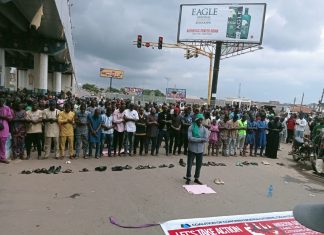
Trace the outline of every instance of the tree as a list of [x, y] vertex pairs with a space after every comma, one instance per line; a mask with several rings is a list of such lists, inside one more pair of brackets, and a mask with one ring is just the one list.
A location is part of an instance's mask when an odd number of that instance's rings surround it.
[[99, 91], [98, 87], [96, 85], [92, 84], [89, 84], [87, 83], [83, 85], [82, 88], [82, 89], [86, 90], [91, 93], [98, 93]]

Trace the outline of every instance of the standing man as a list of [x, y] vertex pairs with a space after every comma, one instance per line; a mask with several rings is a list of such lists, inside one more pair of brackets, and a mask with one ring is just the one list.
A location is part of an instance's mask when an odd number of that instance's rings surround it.
[[147, 142], [151, 141], [151, 155], [154, 156], [154, 151], [156, 155], [158, 153], [158, 149], [157, 140], [159, 131], [158, 126], [159, 126], [158, 122], [158, 118], [156, 115], [156, 109], [153, 107], [152, 106], [150, 113], [147, 117]]
[[101, 137], [101, 129], [104, 124], [103, 120], [101, 116], [101, 110], [98, 108], [96, 108], [93, 114], [89, 114], [88, 117], [89, 138], [89, 157], [92, 157], [92, 153], [93, 145], [95, 145], [95, 158], [99, 159], [100, 156], [99, 153], [101, 141], [100, 139]]
[[136, 126], [135, 122], [139, 120], [138, 112], [134, 109], [134, 104], [130, 103], [132, 104], [129, 104], [129, 108], [124, 111], [123, 115], [125, 123], [125, 130], [126, 130], [124, 151], [126, 155], [127, 152], [127, 150], [130, 157], [132, 155], [133, 147], [133, 140], [134, 134], [136, 131]]
[[146, 135], [147, 121], [147, 117], [144, 113], [144, 110], [141, 106], [139, 109], [139, 119], [136, 123], [136, 130], [134, 142], [134, 148], [133, 153], [136, 154], [136, 150], [138, 146], [138, 144], [140, 145], [140, 149], [139, 151], [140, 155], [142, 155], [144, 150], [146, 155], [148, 152], [148, 148]]
[[238, 136], [238, 116], [236, 115], [234, 115], [233, 119], [232, 119], [227, 122], [228, 129], [228, 141], [227, 152], [228, 156], [236, 156], [236, 144]]
[[88, 128], [88, 119], [87, 119], [89, 114], [86, 110], [86, 106], [83, 102], [80, 106], [80, 111], [76, 113], [75, 123], [76, 123], [75, 133], [76, 151], [76, 158], [80, 158], [79, 157], [81, 150], [81, 145], [82, 147], [83, 152], [83, 156], [86, 160], [88, 158], [87, 154], [88, 148], [88, 139], [89, 135]]
[[70, 159], [74, 159], [74, 131], [73, 126], [75, 122], [75, 116], [74, 112], [71, 111], [71, 106], [69, 103], [65, 103], [64, 106], [64, 111], [63, 111], [59, 113], [58, 122], [60, 126], [60, 147], [61, 155], [60, 159], [64, 159], [65, 157], [65, 144], [67, 140], [68, 142]]
[[6, 150], [5, 145], [6, 147], [6, 142], [9, 136], [9, 123], [12, 119], [13, 117], [11, 109], [7, 106], [5, 104], [5, 100], [1, 98], [0, 101], [0, 162], [3, 163], [9, 164], [9, 162], [6, 158]]
[[[178, 149], [178, 153], [180, 156], [181, 151], [180, 144], [180, 136], [181, 124], [181, 120], [179, 115], [179, 111], [180, 112], [178, 108], [175, 108], [171, 120], [170, 137], [169, 154], [171, 154], [171, 152], [174, 156], [176, 153], [177, 147]], [[173, 150], [172, 152], [172, 148], [173, 146]], [[173, 145], [174, 143], [174, 147]]]
[[294, 138], [294, 133], [296, 121], [296, 117], [295, 114], [292, 114], [289, 118], [286, 123], [287, 125], [287, 136], [286, 143], [290, 143], [293, 142]]
[[45, 137], [45, 152], [44, 159], [47, 159], [49, 156], [51, 148], [51, 144], [53, 140], [55, 154], [55, 158], [59, 158], [59, 130], [58, 119], [58, 115], [60, 112], [56, 107], [56, 103], [54, 100], [50, 100], [49, 103], [49, 108], [45, 109], [43, 112], [43, 121], [45, 124], [45, 129], [44, 133]]
[[171, 116], [169, 112], [167, 111], [167, 107], [168, 106], [164, 105], [162, 107], [162, 112], [158, 114], [159, 131], [157, 147], [157, 153], [156, 153], [158, 156], [159, 149], [161, 145], [163, 139], [164, 139], [165, 145], [166, 154], [168, 157], [169, 145], [169, 133], [171, 122]]
[[113, 138], [113, 134], [114, 128], [113, 130], [112, 115], [112, 111], [111, 107], [106, 107], [106, 113], [102, 115], [104, 125], [103, 126], [102, 137], [101, 139], [100, 154], [103, 155], [103, 151], [105, 143], [107, 143], [108, 153], [108, 157], [111, 157], [112, 146]]
[[238, 141], [237, 145], [239, 149], [240, 155], [241, 156], [247, 156], [244, 154], [246, 154], [244, 150], [245, 138], [246, 138], [247, 122], [246, 117], [244, 114], [240, 120], [238, 120], [238, 129], [239, 127], [238, 134]]
[[304, 117], [304, 115], [305, 114], [301, 113], [300, 112], [299, 117], [296, 121], [295, 132], [296, 130], [295, 137], [305, 138], [304, 137], [304, 133], [307, 123], [307, 122]]
[[181, 134], [180, 142], [181, 140], [180, 147], [181, 149], [182, 145], [184, 150], [183, 154], [186, 155], [187, 155], [188, 147], [188, 129], [192, 123], [192, 119], [190, 115], [190, 108], [188, 107], [186, 107], [184, 111], [184, 115], [181, 116]]
[[27, 130], [26, 141], [27, 159], [30, 159], [31, 149], [32, 144], [36, 145], [38, 154], [38, 159], [40, 159], [41, 155], [41, 148], [42, 128], [42, 111], [38, 109], [38, 103], [34, 102], [32, 106], [32, 110], [28, 111], [27, 110], [26, 119], [28, 123], [29, 121], [29, 127]]
[[122, 156], [120, 154], [123, 143], [124, 132], [125, 128], [124, 123], [123, 112], [125, 108], [125, 106], [124, 105], [120, 105], [120, 107], [114, 111], [113, 116], [114, 131], [113, 136], [113, 142], [114, 156], [116, 156], [117, 144], [118, 142], [118, 156]]
[[199, 114], [201, 113], [195, 115], [195, 120], [192, 124], [188, 129], [188, 142], [189, 140], [188, 146], [187, 169], [186, 178], [186, 184], [190, 184], [191, 178], [191, 173], [192, 165], [195, 158], [196, 160], [196, 166], [194, 178], [195, 178], [194, 182], [198, 184], [202, 184], [199, 180], [201, 167], [202, 165], [203, 157], [203, 153], [205, 148], [205, 144], [208, 140], [208, 134], [207, 130], [202, 124], [202, 122], [204, 118], [203, 114]]

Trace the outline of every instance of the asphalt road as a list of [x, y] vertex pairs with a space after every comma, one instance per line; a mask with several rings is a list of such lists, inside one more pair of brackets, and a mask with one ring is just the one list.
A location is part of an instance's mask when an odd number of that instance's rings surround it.
[[[202, 169], [201, 181], [214, 189], [218, 194], [200, 195], [193, 195], [186, 192], [182, 186], [186, 168], [181, 167], [178, 162], [181, 157], [186, 161], [186, 156], [132, 157], [123, 157], [96, 159], [86, 159], [73, 160], [71, 165], [59, 160], [39, 160], [33, 159], [26, 161], [17, 160], [8, 165], [0, 164], [0, 209], [1, 235], [32, 234], [44, 234], [48, 235], [65, 234], [163, 234], [162, 229], [158, 227], [142, 229], [125, 229], [117, 227], [109, 223], [108, 216], [114, 216], [121, 224], [132, 225], [166, 221], [176, 219], [269, 212], [292, 210], [296, 204], [307, 202], [324, 202], [324, 183], [309, 177], [310, 173], [301, 166], [297, 167], [287, 154], [290, 146], [284, 145], [279, 153], [279, 159], [269, 159], [257, 157], [205, 157], [204, 161], [224, 162], [228, 166], [209, 166]], [[63, 169], [71, 168], [75, 173], [69, 174], [60, 173], [56, 175], [36, 174], [24, 175], [20, 174], [21, 170], [40, 168], [44, 167], [48, 168], [52, 165], [61, 165]], [[156, 166], [174, 163], [174, 168], [163, 168], [135, 170], [134, 166], [148, 164]], [[113, 166], [130, 164], [134, 169], [115, 172], [109, 170]], [[236, 162], [244, 160], [258, 162], [259, 166], [236, 166]], [[108, 170], [104, 172], [95, 172], [94, 167], [107, 164]], [[226, 185], [217, 185], [213, 183], [215, 178], [221, 178]], [[273, 194], [271, 198], [267, 197], [268, 187], [273, 184]], [[85, 167], [89, 168], [90, 172], [78, 172]], [[263, 165], [261, 161], [268, 161], [271, 165]], [[284, 166], [277, 165], [278, 162], [284, 163]]]

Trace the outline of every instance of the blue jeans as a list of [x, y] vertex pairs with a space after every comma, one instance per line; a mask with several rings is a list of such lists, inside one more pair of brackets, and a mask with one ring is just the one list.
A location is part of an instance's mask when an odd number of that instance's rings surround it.
[[203, 158], [203, 153], [196, 153], [189, 151], [188, 150], [187, 165], [187, 169], [186, 178], [190, 179], [191, 177], [191, 171], [193, 162], [196, 157], [196, 165], [194, 178], [197, 179], [200, 177], [200, 172], [202, 164]]
[[107, 143], [108, 155], [108, 156], [112, 156], [111, 155], [113, 144], [113, 134], [106, 134], [102, 133], [101, 138], [100, 150], [100, 154], [103, 155], [103, 151], [105, 143]]
[[95, 157], [98, 157], [99, 155], [100, 146], [100, 142], [90, 142], [89, 145], [89, 155], [91, 158], [92, 154], [92, 150], [95, 144]]

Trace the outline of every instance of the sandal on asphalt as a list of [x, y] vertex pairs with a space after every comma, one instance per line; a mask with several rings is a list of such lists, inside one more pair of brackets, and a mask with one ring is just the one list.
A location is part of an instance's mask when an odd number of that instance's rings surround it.
[[187, 166], [185, 165], [187, 164], [183, 161], [182, 157], [179, 161], [179, 164], [183, 167]]
[[38, 174], [41, 173], [42, 173], [40, 168], [38, 168], [33, 171], [33, 172]]
[[101, 172], [106, 171], [107, 167], [108, 166], [99, 166], [95, 168], [95, 171], [97, 171]]
[[127, 170], [133, 169], [132, 168], [132, 167], [128, 165], [127, 165], [123, 168]]
[[266, 161], [262, 161], [262, 164], [266, 165], [270, 165], [270, 163]]
[[33, 172], [29, 170], [24, 170], [20, 173], [23, 174], [31, 174]]
[[51, 166], [47, 171], [47, 174], [51, 174], [54, 173], [55, 169], [55, 166]]
[[154, 166], [148, 165], [144, 167], [147, 169], [153, 169], [157, 167]]
[[169, 164], [168, 168], [173, 168], [174, 166], [174, 164]]
[[218, 163], [218, 166], [226, 166], [226, 164], [224, 163]]
[[61, 170], [61, 166], [59, 166], [54, 170], [54, 174], [58, 174]]
[[248, 161], [244, 161], [243, 163], [242, 161], [242, 164], [248, 166], [246, 165], [250, 165], [250, 163]]
[[163, 164], [158, 167], [161, 168], [169, 167], [165, 164]]
[[115, 166], [111, 168], [113, 172], [114, 171], [121, 171], [125, 168], [121, 166]]
[[144, 166], [140, 165], [135, 168], [136, 170], [140, 170], [145, 169]]
[[63, 173], [72, 173], [74, 172], [70, 169], [68, 169], [62, 172]]
[[209, 166], [209, 164], [207, 163], [202, 163], [202, 166]]
[[221, 185], [222, 183], [222, 181], [218, 178], [216, 178], [216, 180], [215, 178], [213, 182], [218, 185]]
[[250, 162], [250, 165], [258, 166], [258, 163], [256, 162]]
[[237, 166], [239, 166], [243, 167], [243, 164], [241, 162], [237, 162], [236, 165]]
[[86, 168], [83, 168], [83, 169], [78, 172], [88, 172], [90, 171]]
[[276, 164], [281, 166], [285, 166], [285, 164], [283, 163], [276, 163]]

